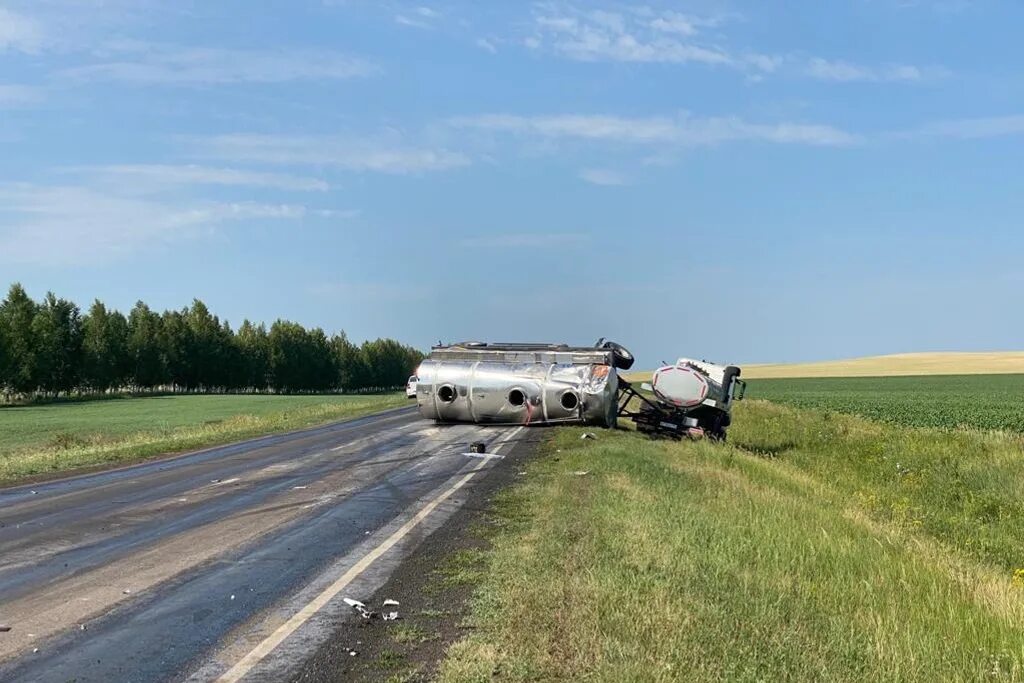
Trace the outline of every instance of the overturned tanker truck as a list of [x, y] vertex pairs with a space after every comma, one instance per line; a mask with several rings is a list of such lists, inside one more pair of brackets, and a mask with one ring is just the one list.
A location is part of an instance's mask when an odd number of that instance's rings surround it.
[[575, 423], [614, 428], [619, 417], [632, 418], [640, 432], [673, 438], [704, 435], [721, 440], [729, 423], [732, 401], [743, 397], [739, 368], [682, 359], [673, 366], [662, 367], [653, 374], [652, 383], [642, 385], [639, 391], [617, 373], [630, 368], [634, 361], [632, 354], [620, 344], [602, 339], [591, 347], [574, 347], [563, 344], [537, 344], [469, 342], [435, 346], [417, 370], [416, 399], [421, 416], [441, 422], [466, 422], [500, 424], [526, 424]]

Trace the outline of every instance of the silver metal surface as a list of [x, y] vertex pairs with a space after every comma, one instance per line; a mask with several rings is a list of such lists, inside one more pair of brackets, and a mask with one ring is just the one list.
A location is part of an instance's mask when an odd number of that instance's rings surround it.
[[445, 422], [467, 422], [506, 424], [531, 424], [572, 422], [614, 426], [616, 421], [618, 380], [609, 350], [547, 345], [481, 345], [476, 348], [466, 345], [435, 348], [418, 370], [417, 403], [422, 417]]

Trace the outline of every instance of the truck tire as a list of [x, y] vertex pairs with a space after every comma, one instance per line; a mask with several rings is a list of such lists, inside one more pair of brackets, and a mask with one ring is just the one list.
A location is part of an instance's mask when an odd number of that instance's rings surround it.
[[613, 353], [613, 366], [618, 369], [627, 370], [631, 368], [635, 361], [634, 357], [628, 349], [618, 343], [610, 341], [605, 341], [601, 348], [610, 349]]

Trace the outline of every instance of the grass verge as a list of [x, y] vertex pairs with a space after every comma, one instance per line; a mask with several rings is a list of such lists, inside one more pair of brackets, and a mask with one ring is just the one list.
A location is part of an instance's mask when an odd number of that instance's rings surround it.
[[738, 410], [729, 447], [703, 442], [652, 442], [630, 432], [600, 433], [598, 440], [580, 440], [580, 429], [559, 430], [543, 455], [530, 464], [525, 482], [502, 493], [498, 502], [498, 524], [488, 527], [492, 547], [478, 581], [470, 636], [450, 649], [439, 676], [445, 682], [508, 680], [678, 681], [737, 680], [1022, 680], [1024, 674], [1024, 476], [1021, 438], [1010, 434], [920, 429], [876, 424], [863, 419], [753, 401]]
[[26, 478], [44, 476], [81, 468], [124, 463], [160, 454], [179, 452], [245, 439], [265, 434], [303, 428], [336, 420], [355, 417], [410, 404], [403, 394], [347, 396], [167, 396], [0, 408], [0, 484], [11, 484]]

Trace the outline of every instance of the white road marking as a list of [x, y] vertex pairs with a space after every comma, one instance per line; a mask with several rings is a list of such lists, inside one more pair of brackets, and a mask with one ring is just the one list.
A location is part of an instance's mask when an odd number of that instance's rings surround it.
[[[278, 628], [218, 679], [219, 683], [237, 683], [286, 639], [332, 600], [364, 571], [401, 540], [442, 503], [454, 494], [487, 465], [487, 460], [482, 460], [479, 464], [449, 488], [429, 502], [416, 514], [379, 545], [363, 557], [340, 577]], [[521, 425], [503, 437], [495, 447], [495, 451], [505, 445], [522, 430]]]

